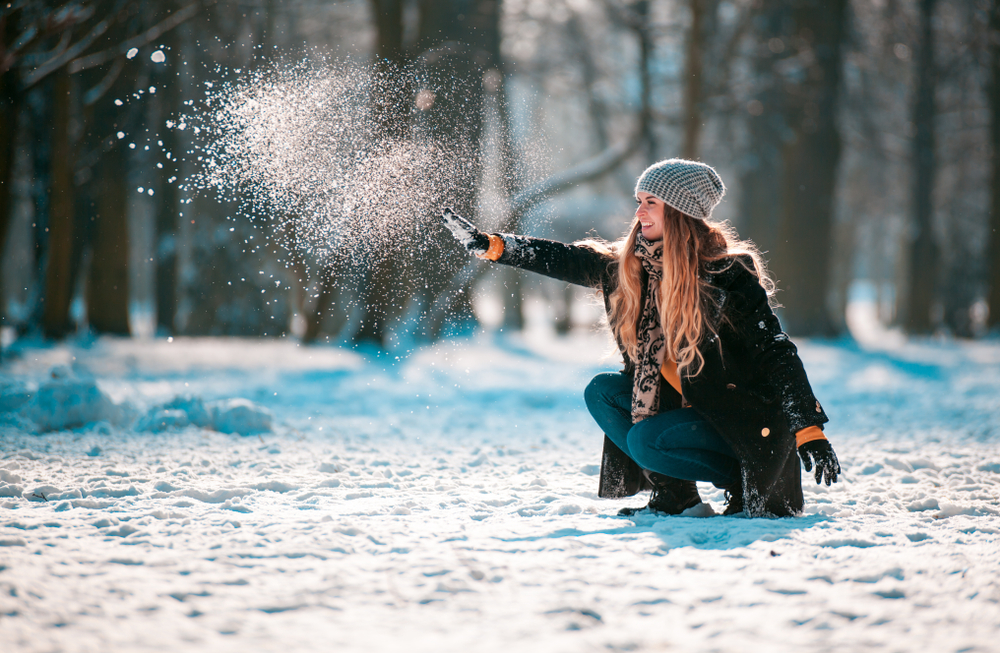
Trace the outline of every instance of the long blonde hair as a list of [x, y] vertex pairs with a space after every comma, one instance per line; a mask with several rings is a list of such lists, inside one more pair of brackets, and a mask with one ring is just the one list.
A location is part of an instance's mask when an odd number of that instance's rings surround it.
[[[707, 280], [699, 274], [706, 264], [732, 257], [729, 265], [744, 265], [737, 255], [748, 255], [753, 262], [753, 272], [773, 302], [775, 286], [758, 249], [752, 242], [740, 239], [730, 224], [693, 218], [669, 206], [665, 206], [663, 242], [663, 274], [660, 285], [660, 318], [665, 340], [665, 354], [675, 360], [682, 375], [698, 376], [705, 362], [698, 345], [706, 335], [717, 336], [717, 323], [710, 318], [716, 299]], [[614, 256], [618, 262], [618, 283], [610, 298], [609, 326], [631, 360], [639, 357], [637, 329], [642, 305], [642, 264], [635, 254], [635, 240], [641, 229], [640, 220], [634, 219], [627, 234], [613, 243], [590, 240], [577, 243]]]

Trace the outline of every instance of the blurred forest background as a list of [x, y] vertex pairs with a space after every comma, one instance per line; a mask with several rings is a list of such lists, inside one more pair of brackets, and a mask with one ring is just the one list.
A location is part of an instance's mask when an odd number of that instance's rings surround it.
[[[881, 322], [909, 333], [981, 337], [1000, 323], [1000, 0], [114, 0], [3, 0], [0, 6], [0, 307], [5, 345], [23, 335], [62, 338], [76, 334], [292, 336], [308, 341], [369, 342], [390, 347], [476, 323], [512, 330], [524, 326], [526, 301], [541, 298], [557, 331], [592, 323], [598, 313], [584, 291], [456, 255], [417, 274], [400, 272], [392, 255], [360, 270], [311, 270], [274, 244], [247, 248], [242, 243], [265, 234], [245, 220], [231, 221], [236, 205], [178, 189], [192, 171], [190, 133], [164, 127], [224, 69], [248, 70], [277, 58], [292, 61], [319, 51], [378, 68], [409, 65], [463, 81], [469, 91], [462, 107], [404, 83], [371, 83], [366, 102], [379, 109], [381, 138], [404, 135], [415, 112], [423, 111], [481, 150], [475, 177], [454, 180], [477, 190], [460, 209], [486, 228], [571, 240], [595, 232], [609, 239], [622, 234], [634, 210], [633, 181], [650, 162], [674, 156], [699, 159], [718, 168], [730, 191], [716, 213], [765, 250], [779, 284], [783, 323], [793, 335], [836, 336], [847, 332], [846, 307], [851, 296], [873, 300]], [[458, 248], [443, 229], [433, 247]]]

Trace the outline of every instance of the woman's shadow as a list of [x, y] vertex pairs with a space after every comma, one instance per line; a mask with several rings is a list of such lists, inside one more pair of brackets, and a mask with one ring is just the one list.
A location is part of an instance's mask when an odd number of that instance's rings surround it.
[[528, 537], [506, 538], [502, 541], [538, 541], [563, 538], [581, 538], [597, 535], [631, 538], [648, 533], [654, 534], [664, 542], [658, 553], [663, 554], [673, 549], [688, 547], [711, 550], [724, 550], [744, 548], [756, 542], [774, 542], [788, 538], [791, 533], [812, 528], [831, 519], [824, 515], [812, 515], [793, 517], [748, 519], [742, 516], [732, 516], [694, 517], [641, 514], [625, 517], [610, 514], [602, 517], [609, 522], [607, 527], [588, 530], [577, 528], [559, 528], [548, 533]]

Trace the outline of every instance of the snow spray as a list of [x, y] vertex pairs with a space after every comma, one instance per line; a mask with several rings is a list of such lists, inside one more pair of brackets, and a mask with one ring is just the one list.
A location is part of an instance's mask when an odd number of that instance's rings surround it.
[[[458, 204], [473, 193], [480, 161], [478, 150], [452, 138], [444, 140], [420, 126], [419, 115], [442, 89], [423, 89], [415, 72], [377, 70], [372, 67], [313, 58], [287, 66], [274, 64], [230, 82], [206, 83], [205, 97], [174, 123], [177, 129], [192, 129], [197, 172], [183, 185], [189, 191], [215, 190], [223, 200], [236, 200], [244, 217], [256, 223], [266, 222], [274, 239], [308, 265], [324, 268], [340, 262], [361, 268], [370, 265], [396, 243], [424, 235], [429, 240], [441, 240], [438, 216], [442, 206]], [[374, 83], [407, 84], [417, 90], [409, 118], [414, 126], [403, 137], [384, 137], [378, 127], [390, 119], [369, 98]]]

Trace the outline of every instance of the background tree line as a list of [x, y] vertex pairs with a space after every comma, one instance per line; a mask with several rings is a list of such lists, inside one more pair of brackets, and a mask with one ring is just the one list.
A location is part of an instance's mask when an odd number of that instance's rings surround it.
[[[265, 236], [246, 221], [230, 221], [238, 207], [209, 196], [187, 196], [178, 182], [193, 172], [188, 135], [164, 124], [199, 96], [216, 67], [244, 69], [323, 48], [381, 70], [420, 67], [425, 79], [463, 86], [462, 103], [445, 93], [421, 118], [477, 150], [479, 164], [453, 183], [474, 190], [458, 209], [489, 228], [574, 239], [594, 228], [608, 239], [620, 234], [631, 211], [631, 184], [648, 162], [672, 156], [701, 159], [719, 168], [731, 192], [718, 213], [764, 249], [782, 289], [783, 321], [793, 334], [835, 336], [844, 332], [850, 289], [869, 288], [884, 322], [918, 335], [942, 330], [968, 338], [1000, 324], [1000, 10], [997, 0], [381, 0], [328, 1], [86, 0], [55, 2], [21, 0], [0, 8], [0, 309], [5, 332], [62, 338], [84, 327], [96, 333], [280, 335], [393, 345], [406, 333], [431, 340], [482, 315], [473, 297], [494, 296], [507, 329], [524, 326], [524, 296], [544, 293], [562, 331], [571, 326], [574, 295], [566, 287], [456, 256], [421, 270], [401, 269], [400, 257], [389, 255], [359, 270], [340, 264], [307, 277], [303, 262], [271, 245], [246, 248], [236, 244]], [[408, 135], [420, 91], [401, 77], [385, 76], [372, 83], [367, 101], [382, 118], [375, 137], [391, 141]], [[394, 244], [400, 251], [420, 245], [447, 252], [453, 243], [415, 234]]]

